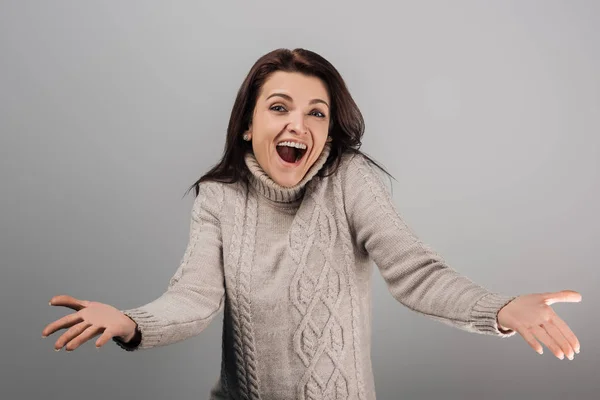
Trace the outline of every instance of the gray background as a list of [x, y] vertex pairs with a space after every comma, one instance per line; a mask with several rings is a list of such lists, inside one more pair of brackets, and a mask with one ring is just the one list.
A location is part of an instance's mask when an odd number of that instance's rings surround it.
[[384, 164], [397, 179], [393, 195], [398, 208], [417, 234], [444, 256], [453, 267], [492, 290], [514, 295], [574, 288], [584, 295], [581, 304], [558, 304], [554, 307], [578, 335], [583, 351], [572, 361], [556, 359], [548, 350], [540, 357], [518, 336], [505, 340], [463, 332], [409, 312], [392, 298], [378, 272], [374, 270], [373, 362], [378, 399], [596, 399], [599, 393], [598, 246], [600, 227], [598, 214], [600, 137], [600, 3], [593, 1], [316, 2], [2, 1], [0, 5], [0, 266], [1, 355], [0, 398], [84, 399], [205, 399], [219, 372], [221, 316], [197, 337], [169, 346], [132, 354], [109, 344], [96, 352], [91, 341], [71, 354], [52, 351], [58, 334], [42, 340], [42, 327], [70, 311], [47, 306], [51, 296], [63, 293], [127, 308], [144, 304], [162, 294], [186, 247], [192, 196], [181, 198], [186, 188], [219, 159], [234, 95], [255, 59], [277, 47], [305, 47], [324, 55], [342, 72], [368, 124], [362, 149]]

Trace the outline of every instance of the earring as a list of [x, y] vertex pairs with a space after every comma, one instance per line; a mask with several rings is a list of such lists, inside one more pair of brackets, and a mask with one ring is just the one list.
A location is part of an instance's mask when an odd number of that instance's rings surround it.
[[327, 138], [327, 143], [331, 143], [333, 139], [331, 138], [333, 137], [329, 136]]
[[246, 141], [250, 141], [251, 138], [249, 133], [245, 133], [244, 135], [243, 133], [243, 140]]

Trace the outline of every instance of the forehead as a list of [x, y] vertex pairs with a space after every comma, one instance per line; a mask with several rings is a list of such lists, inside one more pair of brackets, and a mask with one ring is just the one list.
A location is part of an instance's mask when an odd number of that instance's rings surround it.
[[328, 101], [329, 99], [328, 92], [326, 87], [322, 80], [316, 77], [294, 72], [290, 72], [276, 71], [267, 78], [261, 90], [260, 98], [264, 99], [274, 93], [284, 93], [289, 95], [296, 101], [309, 101], [313, 99], [318, 98]]

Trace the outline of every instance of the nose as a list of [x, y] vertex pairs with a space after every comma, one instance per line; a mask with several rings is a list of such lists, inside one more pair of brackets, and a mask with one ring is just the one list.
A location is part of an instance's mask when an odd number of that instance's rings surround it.
[[306, 125], [305, 124], [304, 117], [303, 113], [299, 112], [290, 113], [290, 120], [288, 124], [288, 128], [290, 132], [297, 134], [303, 134], [307, 133]]

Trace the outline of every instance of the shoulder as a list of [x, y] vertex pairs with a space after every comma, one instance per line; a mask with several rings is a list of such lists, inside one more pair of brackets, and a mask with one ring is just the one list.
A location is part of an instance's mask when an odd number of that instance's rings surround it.
[[239, 208], [241, 203], [247, 195], [248, 184], [243, 179], [236, 182], [228, 183], [216, 181], [205, 181], [199, 184], [199, 190], [194, 202], [194, 211], [207, 210], [221, 219], [228, 220], [230, 215], [233, 215], [234, 211]]
[[346, 152], [340, 156], [340, 163], [336, 175], [338, 174], [344, 187], [349, 188], [357, 188], [375, 185], [380, 187], [383, 183], [385, 173], [375, 165], [362, 153], [358, 153]]
[[203, 181], [198, 186], [198, 194], [197, 198], [210, 198], [219, 197], [223, 195], [223, 183], [214, 181]]
[[341, 180], [342, 182], [346, 180], [348, 176], [355, 174], [356, 172], [367, 159], [360, 153], [346, 152], [338, 156], [338, 160], [334, 161], [329, 167], [330, 171], [333, 170], [333, 173], [327, 172], [327, 176], [337, 179]]
[[224, 189], [225, 184], [220, 182], [212, 181], [203, 181], [198, 186], [198, 194], [194, 200], [192, 211], [193, 215], [197, 217], [203, 212], [207, 211], [216, 214], [220, 214], [223, 204], [225, 196]]
[[347, 170], [349, 167], [357, 165], [366, 160], [365, 156], [362, 153], [346, 152], [340, 155], [340, 170]]

